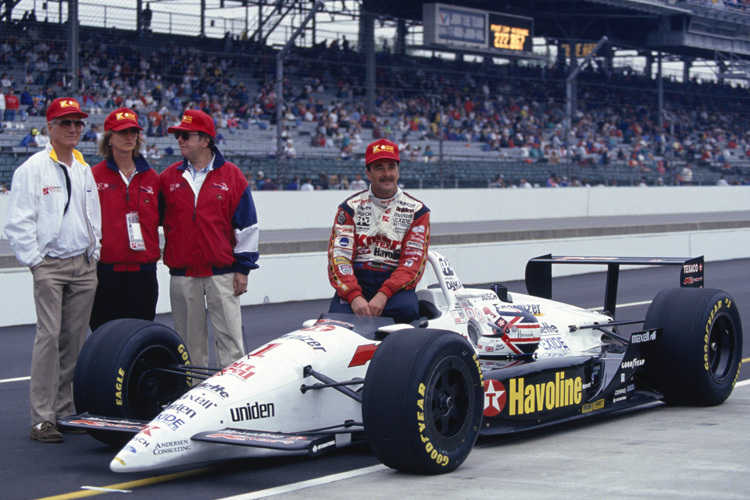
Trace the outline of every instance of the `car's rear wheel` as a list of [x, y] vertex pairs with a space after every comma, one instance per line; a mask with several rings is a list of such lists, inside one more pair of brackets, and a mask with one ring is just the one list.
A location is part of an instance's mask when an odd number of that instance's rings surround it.
[[662, 328], [662, 333], [655, 344], [644, 349], [646, 361], [640, 376], [643, 381], [663, 394], [669, 403], [705, 406], [720, 404], [728, 398], [732, 391], [740, 370], [742, 351], [742, 329], [740, 317], [736, 304], [730, 295], [720, 290], [695, 288], [676, 288], [661, 291], [654, 299], [648, 310], [644, 324], [645, 329]]
[[[74, 400], [77, 411], [103, 416], [128, 418], [142, 420], [151, 420], [168, 404], [189, 389], [188, 380], [185, 375], [164, 372], [157, 369], [190, 364], [188, 353], [180, 338], [174, 331], [162, 324], [138, 319], [117, 319], [104, 324], [89, 337], [79, 355], [74, 376]], [[89, 433], [97, 439], [110, 445], [119, 445], [128, 440], [124, 436], [110, 432], [93, 430]]]
[[387, 466], [405, 472], [425, 474], [445, 473], [456, 469], [469, 455], [480, 430], [484, 397], [481, 371], [473, 347], [461, 336], [453, 332], [437, 330], [409, 329], [392, 333], [379, 345], [368, 369], [363, 395], [363, 421], [370, 448], [378, 459]]

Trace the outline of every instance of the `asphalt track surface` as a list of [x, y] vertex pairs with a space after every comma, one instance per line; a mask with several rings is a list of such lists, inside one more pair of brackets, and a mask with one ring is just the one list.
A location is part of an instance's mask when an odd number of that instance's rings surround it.
[[[103, 495], [110, 498], [208, 499], [223, 498], [365, 498], [476, 498], [487, 497], [528, 498], [579, 498], [584, 497], [643, 498], [750, 498], [750, 433], [746, 432], [750, 402], [750, 348], [745, 340], [741, 378], [732, 396], [721, 406], [706, 408], [671, 407], [660, 403], [624, 413], [504, 438], [481, 438], [465, 463], [452, 474], [427, 477], [397, 473], [380, 465], [365, 445], [342, 449], [315, 459], [304, 458], [250, 459], [198, 467], [125, 475], [109, 472], [108, 464], [116, 452], [86, 435], [66, 435], [63, 444], [44, 444], [29, 440], [28, 379], [34, 327], [27, 326], [0, 328], [0, 405], [0, 430], [2, 449], [0, 456], [0, 499], [75, 498]], [[298, 327], [303, 320], [316, 317], [327, 308], [327, 300], [245, 307], [242, 311], [249, 350]], [[644, 318], [648, 302], [660, 289], [677, 285], [677, 267], [623, 271], [619, 284], [618, 320]], [[728, 291], [738, 304], [744, 325], [750, 325], [750, 283], [747, 278], [750, 259], [705, 264], [707, 286]], [[553, 298], [586, 307], [600, 307], [603, 299], [604, 275], [600, 273], [555, 279]], [[510, 291], [526, 292], [522, 282], [508, 283]], [[158, 320], [171, 325], [170, 316], [159, 316]]]

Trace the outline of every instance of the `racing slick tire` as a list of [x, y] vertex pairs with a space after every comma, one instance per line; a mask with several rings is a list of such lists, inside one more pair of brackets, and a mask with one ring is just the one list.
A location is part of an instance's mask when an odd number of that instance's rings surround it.
[[736, 304], [728, 293], [715, 289], [689, 288], [664, 289], [656, 295], [649, 308], [644, 323], [644, 329], [662, 328], [662, 333], [654, 344], [646, 346], [643, 351], [645, 362], [640, 377], [646, 384], [663, 394], [667, 403], [701, 406], [718, 405], [725, 401], [731, 393], [740, 371], [742, 351], [742, 329], [740, 317]]
[[455, 332], [425, 329], [408, 329], [390, 333], [378, 347], [370, 363], [365, 380], [362, 405], [363, 422], [369, 445], [374, 455], [385, 465], [403, 472], [423, 474], [438, 474], [453, 471], [467, 458], [473, 447], [480, 430], [484, 400], [482, 375], [474, 349], [468, 341]]
[[[76, 409], [79, 413], [87, 412], [94, 415], [151, 421], [167, 405], [189, 389], [188, 379], [185, 375], [168, 373], [153, 370], [154, 367], [164, 367], [168, 365], [190, 365], [190, 359], [187, 350], [178, 334], [165, 325], [140, 319], [118, 319], [106, 323], [97, 329], [86, 341], [79, 355], [74, 375], [74, 401]], [[133, 436], [105, 431], [89, 430], [90, 434], [100, 441], [115, 446], [121, 445]]]

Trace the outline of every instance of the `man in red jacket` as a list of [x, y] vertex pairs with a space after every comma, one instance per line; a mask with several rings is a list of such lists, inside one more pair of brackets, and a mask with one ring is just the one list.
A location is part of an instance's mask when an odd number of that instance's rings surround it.
[[168, 167], [160, 176], [160, 199], [165, 237], [164, 261], [171, 271], [170, 296], [175, 329], [187, 343], [192, 362], [197, 366], [208, 366], [207, 335], [207, 314], [214, 330], [218, 364], [222, 369], [245, 354], [242, 333], [240, 295], [247, 292], [249, 270], [258, 268], [258, 234], [257, 215], [249, 186], [244, 175], [236, 165], [226, 161], [214, 143], [215, 125], [210, 116], [200, 110], [186, 110], [179, 125], [168, 129], [177, 139], [183, 160]]
[[329, 312], [354, 313], [358, 315], [392, 317], [398, 322], [409, 322], [419, 319], [418, 302], [414, 289], [422, 276], [426, 262], [430, 232], [430, 211], [423, 203], [401, 190], [398, 185], [400, 159], [398, 145], [384, 138], [368, 145], [365, 156], [367, 177], [371, 184], [370, 189], [353, 195], [339, 205], [328, 248], [328, 267], [329, 279], [336, 292], [331, 302]]

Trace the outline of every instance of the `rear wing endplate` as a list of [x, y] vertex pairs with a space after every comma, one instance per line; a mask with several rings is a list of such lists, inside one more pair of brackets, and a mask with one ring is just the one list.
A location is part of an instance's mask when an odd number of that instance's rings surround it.
[[659, 258], [641, 257], [592, 257], [570, 256], [555, 256], [548, 254], [531, 259], [527, 264], [525, 272], [526, 286], [529, 294], [548, 299], [552, 299], [552, 264], [607, 265], [607, 276], [604, 303], [604, 311], [609, 313], [614, 318], [615, 314], [617, 289], [619, 277], [619, 270], [621, 265], [650, 266], [675, 265], [682, 266], [680, 274], [680, 287], [704, 287], [704, 257], [686, 258], [679, 258], [663, 257]]

